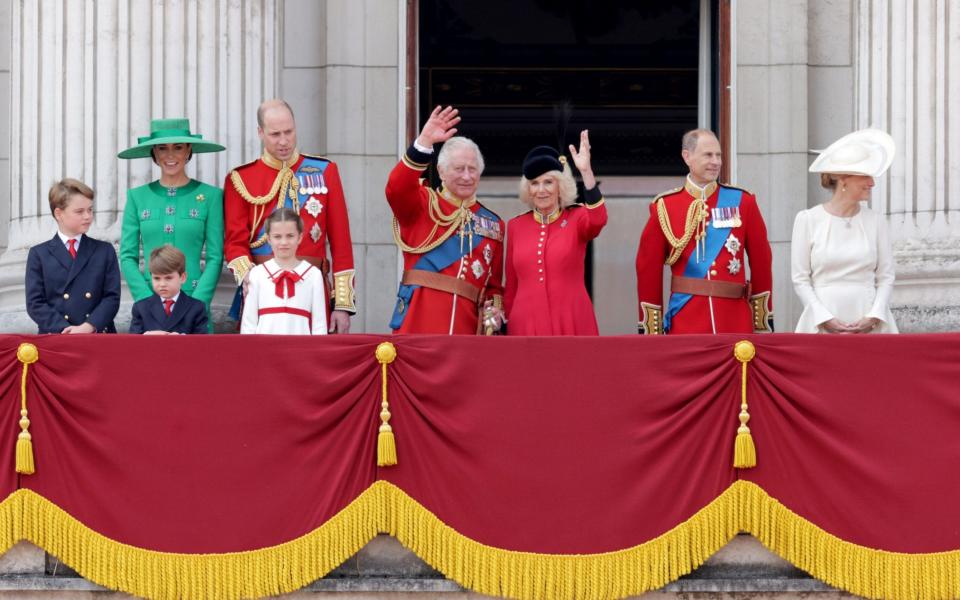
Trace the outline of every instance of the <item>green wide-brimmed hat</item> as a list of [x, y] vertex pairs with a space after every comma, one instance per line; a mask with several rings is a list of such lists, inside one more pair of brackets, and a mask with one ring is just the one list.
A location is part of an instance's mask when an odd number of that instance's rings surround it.
[[180, 119], [157, 119], [151, 121], [151, 132], [149, 136], [138, 138], [138, 144], [119, 153], [118, 157], [122, 159], [128, 159], [152, 157], [152, 147], [161, 144], [191, 144], [193, 153], [219, 152], [225, 150], [224, 146], [208, 141], [202, 141], [202, 135], [190, 133], [189, 119], [178, 118]]

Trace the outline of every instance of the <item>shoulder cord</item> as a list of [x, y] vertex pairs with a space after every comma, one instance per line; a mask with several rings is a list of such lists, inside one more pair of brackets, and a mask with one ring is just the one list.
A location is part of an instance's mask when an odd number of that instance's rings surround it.
[[696, 199], [689, 205], [685, 221], [683, 237], [678, 239], [673, 233], [663, 198], [659, 198], [657, 202], [657, 214], [661, 228], [668, 242], [672, 246], [672, 251], [667, 259], [666, 264], [671, 266], [676, 263], [683, 251], [696, 233], [698, 241], [702, 234], [702, 227], [698, 227], [703, 223], [707, 213], [707, 203], [701, 199]]

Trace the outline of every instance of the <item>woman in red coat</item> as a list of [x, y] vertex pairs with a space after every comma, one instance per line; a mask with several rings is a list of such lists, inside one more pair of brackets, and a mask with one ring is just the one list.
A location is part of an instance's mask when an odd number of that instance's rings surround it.
[[597, 321], [584, 284], [584, 263], [587, 243], [598, 235], [607, 221], [606, 208], [591, 167], [588, 132], [581, 131], [579, 150], [570, 144], [569, 150], [585, 186], [585, 204], [573, 204], [577, 195], [576, 184], [566, 159], [553, 148], [543, 146], [532, 149], [524, 159], [519, 198], [533, 210], [508, 221], [506, 240], [506, 281], [504, 301], [508, 335], [598, 335]]

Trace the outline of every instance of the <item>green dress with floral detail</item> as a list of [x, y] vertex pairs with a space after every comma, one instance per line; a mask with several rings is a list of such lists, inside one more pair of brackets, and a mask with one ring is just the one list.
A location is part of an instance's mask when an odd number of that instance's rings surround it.
[[[186, 281], [181, 288], [185, 293], [204, 302], [209, 309], [222, 269], [224, 231], [222, 190], [195, 180], [179, 188], [166, 188], [157, 181], [129, 190], [124, 212], [120, 248], [120, 262], [121, 270], [135, 301], [148, 297], [153, 293], [148, 264], [151, 250], [168, 242], [182, 251], [186, 258]], [[206, 246], [205, 267], [201, 269], [201, 257]], [[144, 259], [144, 266], [141, 271], [141, 255]]]

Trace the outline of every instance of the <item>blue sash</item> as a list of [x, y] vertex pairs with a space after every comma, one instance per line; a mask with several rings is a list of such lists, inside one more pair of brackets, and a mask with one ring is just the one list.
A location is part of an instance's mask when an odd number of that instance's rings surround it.
[[[414, 265], [412, 269], [438, 273], [460, 260], [464, 254], [461, 249], [461, 236], [455, 233], [436, 248], [422, 255]], [[401, 283], [398, 290], [395, 310], [389, 325], [391, 329], [399, 329], [402, 325], [408, 312], [414, 291], [421, 286], [413, 285], [405, 285]], [[475, 233], [476, 223], [472, 218], [465, 225], [465, 236], [473, 231], [472, 242], [467, 253], [472, 253], [480, 244], [485, 237]], [[481, 206], [475, 214], [491, 220], [497, 222], [498, 216]], [[464, 237], [465, 243], [471, 237]]]
[[[695, 256], [690, 255], [682, 276], [701, 279], [705, 278], [708, 270], [719, 254], [725, 243], [731, 228], [714, 228], [712, 218], [707, 229], [704, 254], [698, 262]], [[687, 303], [692, 298], [692, 294], [680, 293], [671, 293], [667, 310], [663, 316], [664, 334], [670, 331], [672, 320]], [[720, 186], [717, 204], [717, 208], [735, 208], [739, 207], [742, 195], [742, 190]]]
[[[329, 161], [319, 159], [305, 156], [304, 159], [294, 174], [295, 178], [302, 176], [321, 176], [329, 164]], [[272, 255], [273, 251], [269, 243], [265, 242], [261, 247], [251, 249], [251, 255]], [[294, 205], [288, 194], [284, 194], [284, 207], [293, 209]], [[266, 232], [262, 223], [254, 239], [259, 239]], [[310, 199], [306, 196], [301, 196], [301, 200]], [[313, 194], [319, 196], [324, 196], [321, 194]], [[303, 201], [299, 201], [302, 207]]]

